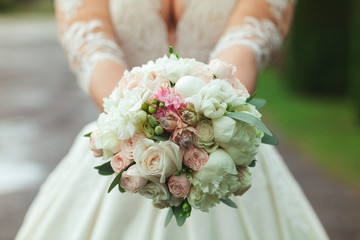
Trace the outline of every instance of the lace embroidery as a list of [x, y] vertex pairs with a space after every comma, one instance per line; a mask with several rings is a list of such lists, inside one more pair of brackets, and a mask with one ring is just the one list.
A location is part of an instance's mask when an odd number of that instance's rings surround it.
[[67, 53], [68, 58], [72, 68], [77, 77], [79, 84], [85, 92], [89, 92], [90, 81], [93, 70], [97, 63], [104, 60], [112, 60], [120, 63], [125, 66], [123, 59], [123, 53], [116, 42], [106, 38], [102, 32], [98, 31], [102, 26], [102, 22], [99, 20], [92, 20], [89, 22], [76, 22], [73, 24], [63, 33], [61, 42]]
[[271, 6], [271, 12], [273, 15], [277, 20], [281, 20], [282, 19], [282, 15], [284, 11], [288, 8], [289, 4], [295, 2], [295, 0], [266, 0]]
[[77, 9], [83, 5], [83, 4], [82, 0], [56, 0], [57, 4], [58, 3], [60, 8], [66, 19], [67, 20], [69, 20], [75, 16], [77, 12]]
[[227, 49], [233, 46], [239, 45], [243, 45], [247, 46], [252, 49], [255, 54], [258, 70], [260, 70], [269, 59], [272, 51], [277, 50], [281, 45], [282, 41], [282, 37], [279, 31], [273, 22], [267, 19], [259, 20], [253, 17], [246, 17], [244, 20], [244, 25], [240, 27], [237, 27], [231, 30], [222, 37], [219, 41], [214, 50], [211, 54], [211, 58], [214, 58], [222, 52]]

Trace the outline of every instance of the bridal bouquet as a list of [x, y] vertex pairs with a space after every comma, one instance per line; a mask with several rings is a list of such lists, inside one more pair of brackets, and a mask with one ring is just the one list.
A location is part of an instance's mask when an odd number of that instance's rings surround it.
[[107, 162], [96, 168], [101, 175], [117, 175], [109, 187], [109, 192], [118, 185], [120, 192], [137, 193], [152, 200], [155, 207], [169, 208], [165, 226], [174, 215], [180, 227], [190, 215], [192, 208], [207, 211], [221, 201], [230, 206], [236, 207], [229, 197], [243, 194], [251, 187], [251, 174], [248, 168], [255, 165], [255, 157], [261, 142], [275, 144], [276, 138], [261, 121], [258, 109], [264, 105], [265, 101], [250, 97], [245, 87], [234, 77], [235, 67], [219, 60], [213, 60], [208, 65], [189, 58], [180, 58], [170, 50], [170, 57], [166, 56], [126, 72], [110, 96], [104, 100], [104, 112], [98, 118], [96, 130], [88, 134], [94, 154]]

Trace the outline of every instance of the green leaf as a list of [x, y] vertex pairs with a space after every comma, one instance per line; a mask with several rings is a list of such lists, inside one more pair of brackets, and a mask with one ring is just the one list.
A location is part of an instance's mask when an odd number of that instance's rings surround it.
[[230, 207], [235, 208], [237, 208], [237, 205], [229, 198], [225, 198], [227, 199], [221, 199], [219, 200]]
[[182, 226], [185, 222], [187, 217], [186, 217], [185, 213], [184, 215], [180, 217], [180, 214], [183, 213], [182, 204], [181, 204], [177, 207], [173, 207], [173, 213], [174, 215], [178, 226]]
[[109, 162], [107, 162], [99, 166], [95, 167], [95, 169], [97, 169], [99, 174], [102, 175], [110, 175], [114, 173], [114, 171], [111, 166], [110, 164], [110, 160]]
[[121, 171], [114, 179], [111, 184], [108, 190], [108, 193], [110, 193], [112, 189], [116, 187], [116, 185], [118, 185], [120, 181], [121, 176], [123, 171]]
[[254, 159], [248, 166], [249, 167], [255, 167], [256, 165], [256, 161], [258, 160]]
[[279, 143], [279, 142], [276, 136], [274, 136], [276, 135], [272, 133], [272, 136], [266, 135], [265, 134], [261, 140], [262, 143], [267, 144], [274, 145], [278, 145]]
[[169, 134], [164, 134], [159, 136], [155, 135], [154, 136], [153, 138], [156, 140], [161, 141], [165, 141], [169, 140], [169, 139], [171, 135]]
[[173, 211], [172, 207], [171, 209], [170, 207], [166, 217], [165, 222], [165, 227], [167, 227], [167, 226], [170, 222], [174, 214]]
[[245, 101], [248, 102], [249, 102], [256, 96], [257, 92], [254, 92], [253, 95], [252, 95]]
[[273, 135], [269, 129], [261, 122], [261, 120], [254, 116], [248, 113], [244, 112], [230, 112], [225, 115], [234, 119], [248, 123], [254, 126], [262, 131], [266, 134], [270, 136], [272, 136]]
[[86, 134], [85, 133], [84, 137], [90, 137], [92, 133], [93, 132], [90, 132]]
[[261, 109], [266, 103], [266, 100], [264, 99], [254, 98], [249, 101], [247, 102], [250, 104], [254, 105], [257, 110]]
[[126, 192], [125, 189], [123, 189], [120, 185], [119, 183], [118, 187], [120, 192], [122, 193]]

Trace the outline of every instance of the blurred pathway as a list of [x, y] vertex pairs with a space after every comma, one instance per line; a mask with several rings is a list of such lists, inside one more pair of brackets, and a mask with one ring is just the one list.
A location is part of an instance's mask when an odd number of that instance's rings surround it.
[[[98, 113], [91, 101], [79, 90], [73, 76], [69, 71], [65, 56], [56, 39], [56, 27], [53, 19], [49, 18], [22, 19], [8, 19], [0, 17], [0, 240], [12, 240], [21, 223], [26, 211], [39, 188], [40, 184], [66, 153], [71, 145], [74, 137], [83, 125], [95, 119]], [[282, 144], [280, 150], [288, 165], [314, 207], [332, 239], [360, 239], [360, 195], [332, 179], [324, 175], [310, 164], [293, 152], [289, 146]]]

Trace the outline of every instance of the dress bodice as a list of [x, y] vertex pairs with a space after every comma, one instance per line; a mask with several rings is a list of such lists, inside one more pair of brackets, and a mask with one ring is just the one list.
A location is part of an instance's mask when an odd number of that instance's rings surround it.
[[[152, 59], [155, 59], [167, 53], [169, 45], [168, 40], [168, 33], [166, 23], [159, 13], [161, 9], [161, 0], [110, 0], [110, 9], [112, 22], [129, 68], [142, 64]], [[174, 49], [183, 57], [192, 57], [204, 62], [208, 62], [209, 54], [214, 48], [223, 31], [229, 16], [237, 0], [197, 0], [195, 1], [184, 1], [184, 13], [176, 25], [176, 42]]]

